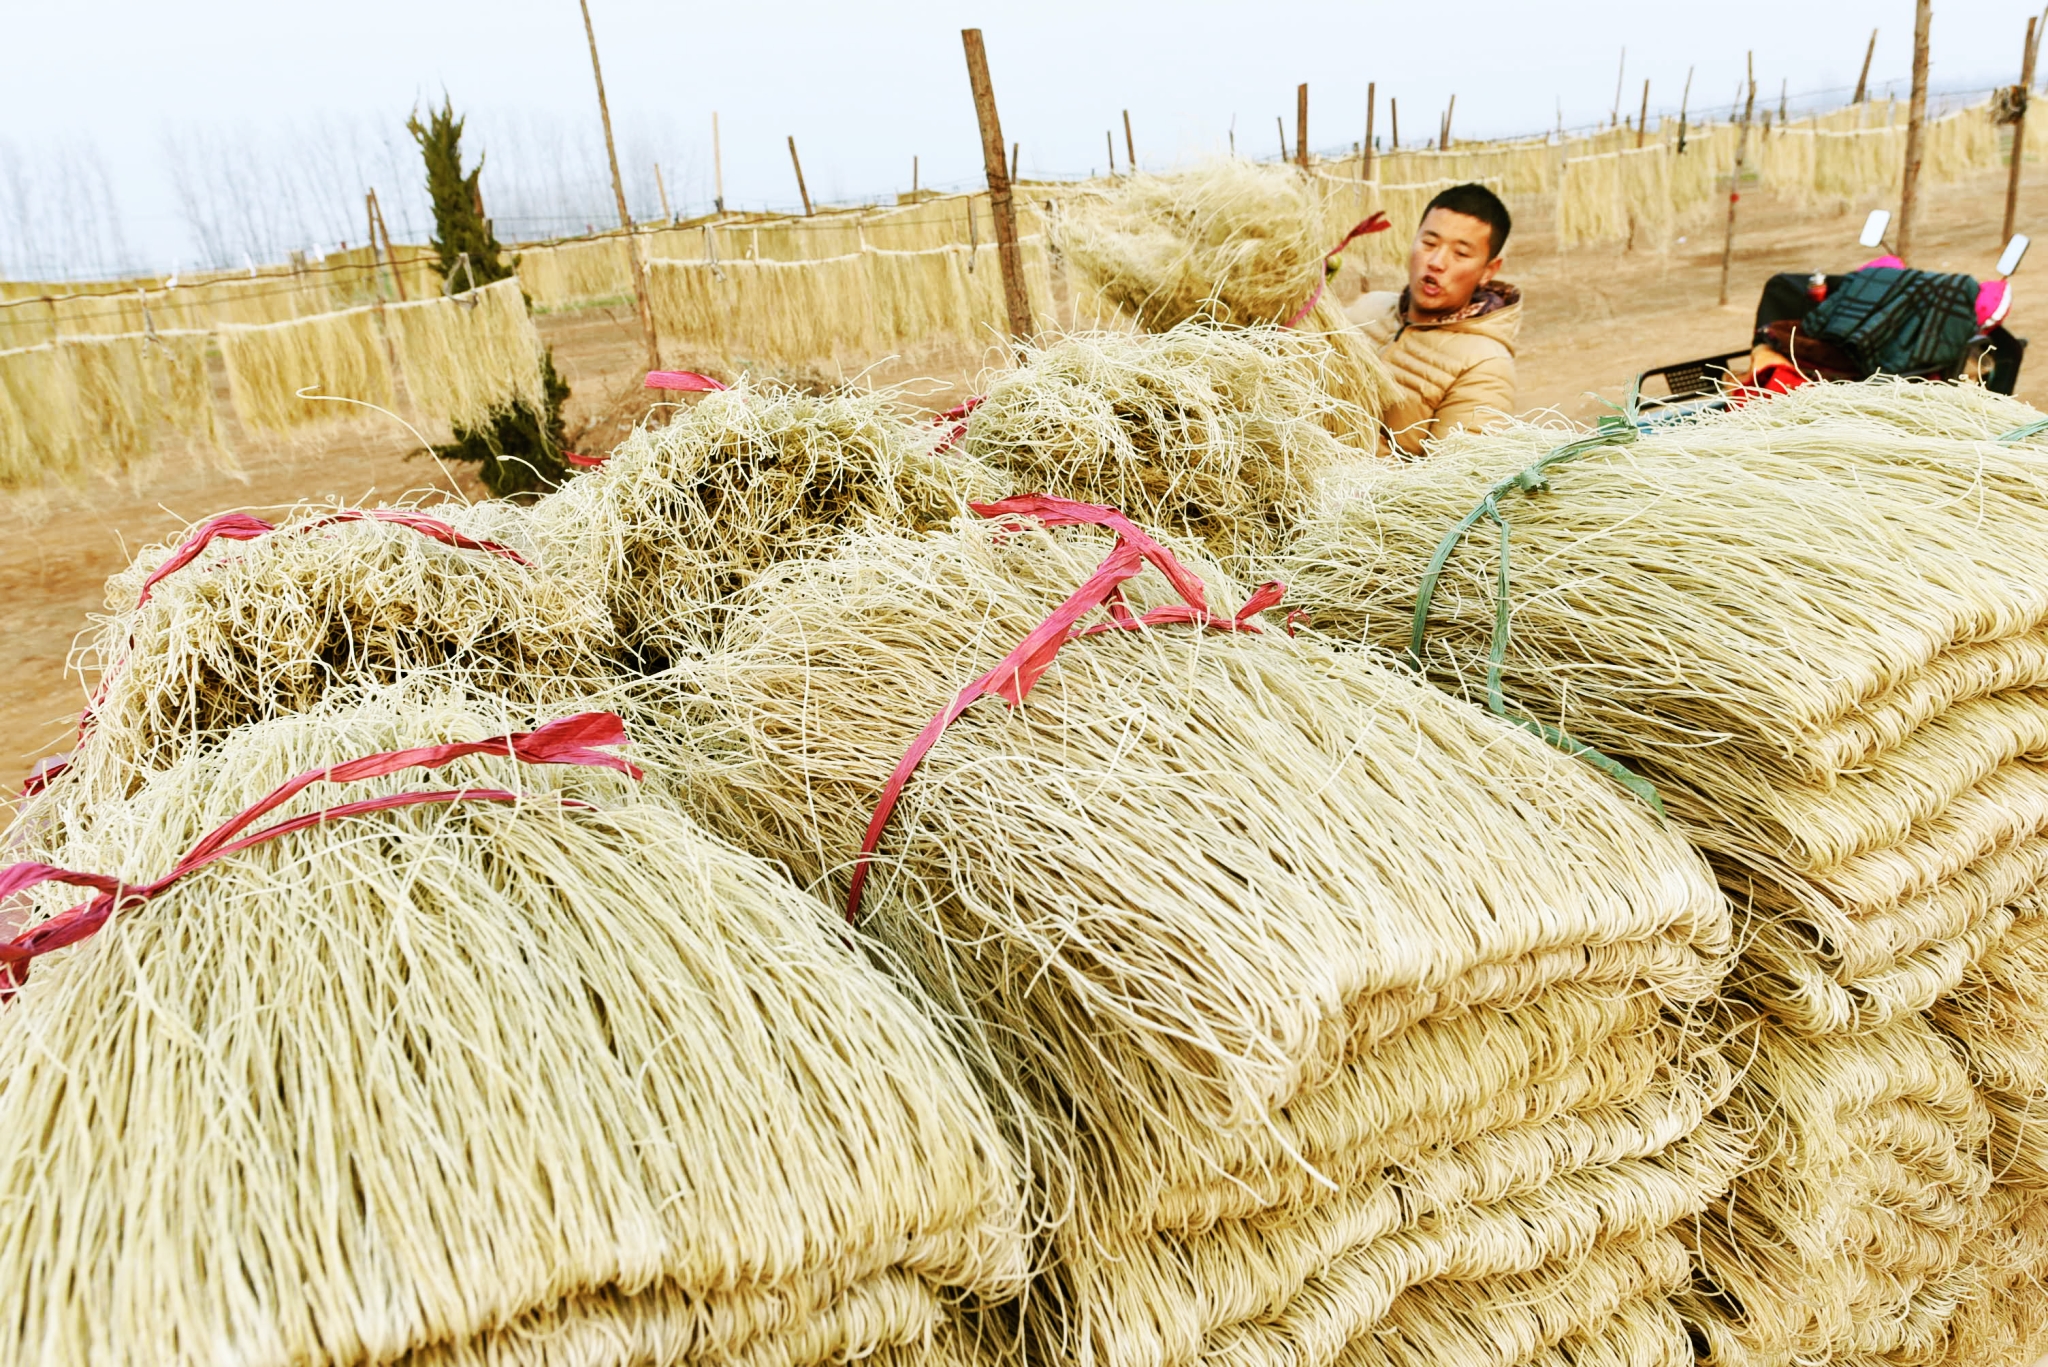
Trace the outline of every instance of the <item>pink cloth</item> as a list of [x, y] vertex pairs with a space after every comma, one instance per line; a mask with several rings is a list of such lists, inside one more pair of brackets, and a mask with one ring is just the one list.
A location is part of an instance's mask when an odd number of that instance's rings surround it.
[[1981, 282], [1975, 306], [1975, 314], [1979, 328], [1987, 330], [1998, 325], [2006, 315], [2012, 302], [2011, 292], [2007, 281], [2003, 279], [1994, 279]]
[[1886, 255], [1864, 263], [1856, 269], [1860, 270], [1875, 268], [1905, 269], [1905, 263], [1895, 255]]

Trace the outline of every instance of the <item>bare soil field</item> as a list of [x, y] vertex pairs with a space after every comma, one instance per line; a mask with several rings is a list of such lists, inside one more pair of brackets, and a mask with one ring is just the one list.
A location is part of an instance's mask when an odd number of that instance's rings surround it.
[[[366, 504], [414, 493], [434, 498], [483, 496], [471, 473], [408, 454], [417, 444], [396, 423], [331, 430], [316, 441], [280, 445], [229, 432], [244, 468], [243, 478], [166, 463], [139, 481], [0, 498], [0, 631], [11, 660], [0, 685], [0, 793], [11, 793], [34, 759], [67, 746], [75, 719], [95, 680], [66, 672], [71, 649], [103, 602], [103, 584], [141, 548], [212, 514], [236, 508], [274, 516], [300, 502]], [[1546, 211], [1529, 211], [1509, 246], [1507, 277], [1523, 287], [1526, 301], [1519, 364], [1521, 406], [1585, 419], [1623, 395], [1632, 376], [1650, 366], [1738, 348], [1746, 342], [1757, 295], [1766, 276], [1780, 270], [1846, 270], [1871, 256], [1855, 240], [1868, 204], [1795, 207], [1747, 194], [1741, 203], [1729, 307], [1717, 305], [1722, 235], [1718, 209], [1666, 252], [1559, 251]], [[639, 384], [645, 359], [631, 308], [597, 308], [544, 316], [539, 325], [573, 391], [569, 421], [581, 450], [603, 452], [649, 411]], [[1923, 266], [1988, 275], [1998, 254], [2003, 171], [1924, 192], [1917, 256]], [[988, 357], [957, 350], [887, 360], [867, 373], [878, 382], [906, 384], [935, 409], [959, 401]], [[2020, 275], [2010, 328], [2021, 337], [2048, 324], [2048, 257]], [[2048, 409], [2048, 348], [2022, 373], [2019, 396]], [[2020, 230], [2048, 226], [2048, 180], [2022, 191]], [[665, 355], [671, 365], [710, 359]]]

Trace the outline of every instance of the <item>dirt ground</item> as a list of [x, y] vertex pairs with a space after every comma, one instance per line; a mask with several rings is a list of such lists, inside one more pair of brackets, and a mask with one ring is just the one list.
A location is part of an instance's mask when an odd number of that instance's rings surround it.
[[[10, 792], [35, 758], [65, 747], [92, 681], [67, 672], [67, 658], [103, 601], [103, 584], [140, 549], [214, 513], [234, 509], [275, 514], [299, 502], [363, 504], [420, 492], [432, 497], [481, 497], [473, 476], [407, 454], [414, 444], [404, 430], [392, 424], [333, 431], [315, 441], [282, 446], [229, 433], [244, 467], [243, 478], [167, 463], [137, 482], [0, 498], [0, 634], [11, 658], [0, 696], [0, 793]], [[1774, 271], [1846, 270], [1870, 256], [1855, 241], [1869, 203], [1798, 208], [1748, 194], [1741, 203], [1729, 307], [1718, 306], [1721, 220], [1700, 221], [1669, 252], [1559, 251], [1546, 210], [1527, 212], [1510, 245], [1507, 277], [1524, 288], [1526, 316], [1518, 356], [1521, 406], [1582, 418], [1597, 415], [1641, 369], [1743, 346], [1761, 282]], [[645, 360], [631, 308], [599, 308], [545, 316], [539, 325], [572, 389], [570, 426], [585, 451], [607, 450], [647, 409], [638, 384]], [[1926, 191], [1918, 230], [1922, 265], [1988, 275], [1998, 254], [2004, 173]], [[869, 372], [877, 382], [908, 383], [935, 408], [958, 402], [987, 358], [956, 350], [891, 359]], [[2022, 337], [2048, 323], [2048, 275], [2046, 260], [2021, 273], [2010, 328]], [[2020, 396], [2048, 409], [2048, 351], [2021, 374]], [[2022, 193], [2020, 228], [2048, 223], [2048, 178]], [[671, 366], [701, 358], [667, 356]]]

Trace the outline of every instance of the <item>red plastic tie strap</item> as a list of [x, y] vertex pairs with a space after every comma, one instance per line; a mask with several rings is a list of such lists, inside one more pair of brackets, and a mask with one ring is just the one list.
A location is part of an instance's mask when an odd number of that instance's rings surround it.
[[73, 753], [66, 751], [47, 756], [36, 762], [23, 782], [22, 793], [23, 797], [32, 797], [41, 793], [69, 767]]
[[[1044, 495], [1026, 495], [969, 507], [984, 517], [1032, 516], [1048, 527], [1091, 523], [1115, 531], [1115, 545], [1091, 577], [994, 667], [965, 687], [949, 705], [926, 724], [890, 776], [869, 823], [849, 882], [847, 920], [857, 924], [863, 887], [871, 859], [905, 785], [946, 728], [981, 697], [998, 694], [1013, 708], [1020, 705], [1064, 645], [1081, 637], [1107, 631], [1184, 623], [1222, 632], [1260, 632], [1255, 616], [1280, 602], [1286, 586], [1276, 581], [1263, 584], [1232, 617], [1217, 617], [1207, 608], [1204, 584], [1168, 551], [1116, 509]], [[1140, 617], [1132, 613], [1120, 592], [1123, 582], [1140, 574], [1148, 561], [1169, 580], [1182, 601], [1157, 608]], [[1114, 620], [1077, 631], [1078, 620], [1097, 607], [1106, 607]]]
[[933, 423], [937, 425], [952, 422], [953, 426], [934, 448], [934, 454], [939, 454], [948, 450], [966, 434], [968, 418], [985, 399], [987, 395], [977, 395], [969, 398], [961, 404], [934, 416]]
[[[1326, 265], [1357, 237], [1389, 230], [1391, 225], [1384, 211], [1377, 211], [1366, 219], [1353, 226], [1325, 256]], [[1327, 281], [1327, 270], [1323, 279], [1319, 279], [1314, 290], [1308, 300], [1283, 326], [1293, 328], [1305, 319], [1322, 297]]]
[[[359, 521], [374, 521], [407, 527], [453, 548], [484, 551], [523, 565], [529, 563], [516, 551], [498, 543], [469, 537], [444, 522], [424, 515], [393, 509], [346, 509], [289, 528], [294, 533]], [[145, 580], [137, 606], [147, 604], [157, 583], [192, 562], [215, 540], [247, 541], [257, 539], [277, 529], [272, 523], [245, 514], [229, 513], [208, 520]]]
[[[164, 877], [143, 884], [126, 884], [112, 877], [33, 862], [17, 863], [0, 870], [0, 901], [40, 884], [54, 882], [93, 890], [98, 895], [0, 944], [0, 1003], [10, 999], [28, 977], [30, 964], [41, 955], [77, 942], [97, 932], [115, 912], [148, 902], [200, 867], [269, 840], [334, 819], [402, 807], [460, 801], [517, 801], [521, 794], [501, 789], [464, 789], [400, 793], [359, 800], [294, 817], [245, 836], [243, 831], [317, 781], [345, 783], [391, 774], [409, 768], [434, 769], [475, 753], [504, 754], [528, 764], [565, 764], [613, 769], [638, 780], [642, 772], [629, 761], [602, 748], [626, 743], [623, 721], [613, 713], [593, 712], [569, 717], [530, 731], [477, 741], [408, 748], [308, 771], [289, 780], [202, 839]], [[566, 798], [567, 806], [588, 806]]]
[[563, 453], [565, 461], [572, 465], [585, 468], [601, 467], [608, 462], [609, 456], [590, 457], [568, 452]]
[[690, 392], [715, 392], [729, 390], [728, 386], [708, 376], [686, 371], [652, 371], [647, 373], [644, 384], [645, 388]]

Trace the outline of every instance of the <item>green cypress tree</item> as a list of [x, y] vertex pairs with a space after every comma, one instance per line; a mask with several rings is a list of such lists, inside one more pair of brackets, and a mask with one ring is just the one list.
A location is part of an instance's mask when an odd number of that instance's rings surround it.
[[513, 274], [487, 220], [479, 212], [482, 157], [466, 175], [462, 169], [460, 142], [466, 120], [454, 116], [451, 101], [444, 99], [443, 109], [429, 112], [429, 122], [422, 124], [416, 111], [406, 125], [423, 152], [437, 232], [431, 244], [438, 254], [440, 273], [450, 279], [462, 254], [466, 252], [478, 286], [489, 284]]
[[[544, 354], [542, 376], [546, 407], [541, 413], [522, 401], [495, 412], [477, 428], [456, 427], [453, 442], [432, 448], [440, 459], [477, 462], [484, 485], [497, 497], [531, 496], [558, 486], [573, 472], [561, 455], [567, 447], [562, 409], [571, 389], [555, 370], [551, 348]], [[424, 125], [415, 112], [406, 125], [422, 150], [437, 231], [432, 242], [442, 277], [464, 290], [472, 283], [457, 264], [466, 252], [475, 285], [484, 286], [515, 274], [480, 208], [479, 179], [483, 161], [464, 174], [460, 143], [465, 121], [453, 114], [452, 101], [445, 100], [442, 110], [430, 112]]]

